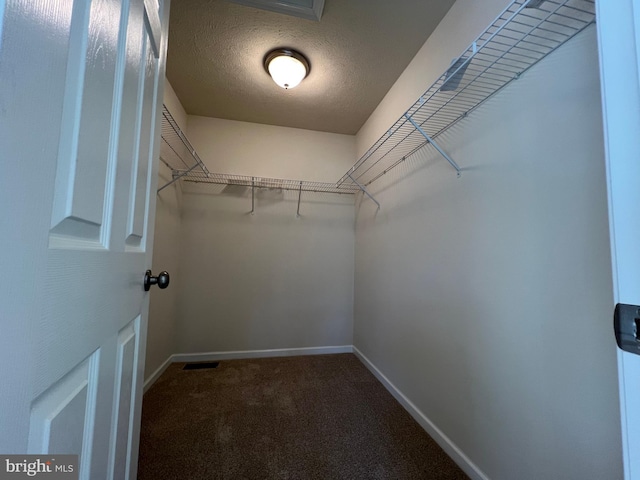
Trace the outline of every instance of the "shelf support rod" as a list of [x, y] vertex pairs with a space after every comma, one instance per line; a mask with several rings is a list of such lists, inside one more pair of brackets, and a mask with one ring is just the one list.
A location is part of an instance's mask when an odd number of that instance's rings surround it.
[[459, 178], [461, 175], [461, 169], [455, 161], [434, 141], [411, 117], [408, 113], [404, 115], [411, 124], [415, 127], [418, 132], [424, 136], [428, 143], [432, 144], [436, 149], [450, 164], [456, 171]]
[[255, 177], [252, 177], [252, 202], [251, 215], [255, 214], [254, 213], [255, 207]]
[[367, 191], [365, 187], [352, 177], [351, 173], [347, 173], [348, 177], [359, 187], [361, 191], [369, 197], [378, 207], [379, 210], [381, 207], [380, 203]]
[[303, 182], [301, 181], [300, 180], [299, 189], [298, 202], [297, 209], [297, 213], [296, 217], [300, 217], [300, 204], [301, 198], [302, 186]]
[[200, 165], [197, 163], [191, 167], [187, 170], [182, 172], [178, 175], [174, 175], [174, 176], [173, 180], [172, 180], [157, 190], [157, 194], [165, 188], [171, 185], [181, 178], [185, 176], [193, 170]]

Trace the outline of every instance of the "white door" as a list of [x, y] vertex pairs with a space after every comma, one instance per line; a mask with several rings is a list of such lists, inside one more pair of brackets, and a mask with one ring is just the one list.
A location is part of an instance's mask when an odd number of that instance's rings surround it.
[[150, 268], [159, 140], [169, 0], [0, 0], [0, 179], [0, 453], [72, 453], [80, 455], [80, 479], [115, 479], [136, 478], [148, 298], [142, 283], [145, 270]]
[[[614, 286], [614, 303], [640, 305], [640, 63], [640, 0], [604, 1], [597, 1], [597, 18], [599, 42], [608, 186], [611, 242]], [[626, 480], [640, 480], [640, 355], [618, 351], [619, 382], [622, 428], [623, 457]]]

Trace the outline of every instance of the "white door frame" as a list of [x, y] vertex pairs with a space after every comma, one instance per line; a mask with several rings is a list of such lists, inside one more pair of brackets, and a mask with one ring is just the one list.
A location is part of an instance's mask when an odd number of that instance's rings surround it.
[[[596, 2], [603, 113], [603, 124], [606, 160], [613, 281], [614, 304], [621, 303], [640, 305], [640, 0], [601, 0]], [[640, 480], [640, 356], [618, 350], [618, 370], [624, 471], [626, 480]]]

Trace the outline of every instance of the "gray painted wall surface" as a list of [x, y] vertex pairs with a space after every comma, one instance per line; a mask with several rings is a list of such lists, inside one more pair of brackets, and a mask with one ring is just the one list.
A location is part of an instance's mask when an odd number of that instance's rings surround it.
[[[180, 283], [179, 267], [180, 263], [181, 201], [181, 190], [178, 183], [164, 189], [157, 197], [154, 245], [152, 264], [152, 272], [156, 275], [164, 269], [170, 273], [170, 285], [165, 291], [154, 287], [150, 291], [150, 303], [145, 366], [145, 381], [173, 354], [177, 351], [176, 335], [178, 328], [178, 287]], [[187, 115], [168, 81], [165, 85], [164, 101], [181, 129], [186, 131]], [[159, 178], [158, 183], [159, 187], [171, 180], [171, 171], [160, 161]]]
[[333, 195], [304, 193], [300, 219], [296, 217], [297, 193], [257, 189], [255, 214], [251, 216], [251, 196], [249, 187], [230, 187], [222, 194], [223, 186], [198, 185], [184, 189], [182, 216], [182, 251], [180, 305], [180, 322], [178, 352], [183, 353], [215, 352], [348, 345], [353, 343], [354, 206], [352, 199]]
[[[146, 370], [146, 379], [172, 354], [352, 345], [353, 312], [355, 217], [353, 196], [303, 193], [300, 207], [301, 217], [296, 219], [297, 193], [256, 189], [256, 213], [251, 216], [251, 192], [248, 188], [180, 183], [161, 191], [158, 200], [153, 266], [154, 272], [167, 269], [172, 277], [169, 289], [152, 291]], [[165, 103], [210, 171], [322, 181], [335, 180], [350, 167], [355, 155], [355, 137], [350, 136], [192, 116], [187, 116], [169, 84]], [[160, 184], [170, 178], [169, 169], [162, 167]]]
[[[296, 218], [298, 192], [256, 189], [255, 213], [251, 216], [251, 190], [245, 187], [193, 184], [184, 183], [183, 188], [179, 309], [178, 353], [192, 353], [352, 345], [353, 311], [355, 220], [353, 196], [303, 193], [300, 206], [301, 218]], [[189, 138], [210, 171], [317, 181], [334, 181], [349, 168], [355, 155], [355, 137], [351, 136], [193, 116], [188, 116]]]
[[591, 28], [546, 59], [438, 139], [464, 170], [462, 178], [431, 148], [423, 149], [372, 187], [383, 208], [377, 212], [371, 201], [363, 200], [357, 212], [354, 344], [440, 429], [492, 480], [587, 479], [622, 478], [615, 342], [611, 329], [612, 287], [595, 28]]

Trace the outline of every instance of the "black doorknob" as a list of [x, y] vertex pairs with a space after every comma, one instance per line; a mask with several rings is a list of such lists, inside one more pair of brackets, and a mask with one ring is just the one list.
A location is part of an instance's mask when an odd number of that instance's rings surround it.
[[152, 285], [157, 285], [161, 289], [167, 288], [170, 282], [170, 277], [168, 271], [163, 271], [156, 277], [154, 277], [151, 270], [146, 270], [144, 278], [144, 290], [148, 292]]

